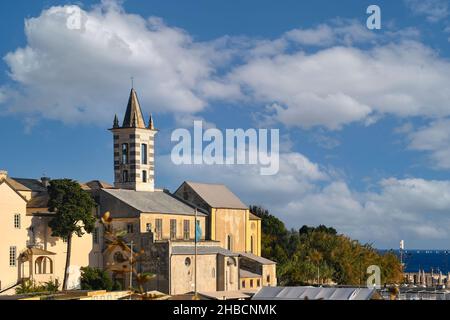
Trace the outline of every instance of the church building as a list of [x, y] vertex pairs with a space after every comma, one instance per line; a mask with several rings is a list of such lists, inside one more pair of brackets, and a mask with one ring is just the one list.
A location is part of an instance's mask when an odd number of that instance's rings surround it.
[[[91, 181], [80, 185], [87, 191], [91, 193], [98, 205], [94, 213], [99, 220], [93, 234], [78, 238], [72, 249], [74, 281], [79, 278], [79, 267], [92, 266], [108, 270], [115, 281], [127, 289], [130, 282], [128, 259], [130, 253], [119, 248], [109, 249], [100, 220], [107, 211], [112, 219], [112, 227], [123, 232], [124, 241], [133, 245], [133, 251], [141, 253], [135, 266], [139, 273], [151, 273], [156, 276], [143, 286], [146, 291], [156, 290], [171, 295], [185, 294], [193, 292], [242, 291], [253, 292], [264, 286], [276, 286], [276, 263], [261, 257], [261, 219], [249, 212], [249, 207], [224, 185], [184, 181], [174, 193], [155, 187], [155, 138], [158, 132], [151, 116], [145, 121], [136, 91], [132, 88], [122, 124], [116, 115], [111, 130], [114, 147], [114, 186], [100, 181]], [[22, 280], [31, 278], [42, 281], [37, 275], [45, 269], [45, 279], [62, 278], [64, 273], [64, 242], [60, 239], [51, 239], [48, 221], [51, 217], [46, 204], [48, 197], [45, 186], [49, 183], [47, 177], [40, 180], [10, 178], [5, 171], [0, 176], [0, 233], [8, 235], [0, 238], [0, 289]], [[45, 267], [37, 262], [46, 260]], [[43, 231], [36, 235], [38, 229]]]

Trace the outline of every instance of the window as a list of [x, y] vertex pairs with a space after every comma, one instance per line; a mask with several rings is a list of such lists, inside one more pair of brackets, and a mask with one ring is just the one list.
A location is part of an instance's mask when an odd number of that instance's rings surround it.
[[231, 251], [232, 251], [232, 237], [233, 236], [229, 235], [227, 237], [227, 249]]
[[242, 288], [245, 288], [246, 287], [245, 282], [245, 280], [243, 280], [242, 283]]
[[12, 267], [16, 267], [17, 265], [17, 247], [13, 246], [11, 246], [9, 250], [9, 265]]
[[127, 182], [129, 181], [128, 172], [127, 170], [124, 170], [122, 174], [122, 182]]
[[171, 240], [175, 240], [176, 239], [177, 229], [177, 221], [175, 219], [171, 219], [170, 222], [170, 236]]
[[260, 279], [258, 279], [257, 282], [257, 287], [258, 287], [262, 286], [260, 284]]
[[215, 278], [216, 276], [216, 272], [215, 268], [212, 268], [212, 278]]
[[254, 238], [252, 234], [250, 241], [251, 239], [250, 247], [251, 253], [255, 253], [254, 246]]
[[146, 165], [148, 164], [148, 152], [147, 145], [145, 144], [141, 144], [141, 164]]
[[98, 244], [99, 242], [99, 228], [95, 228], [93, 234], [93, 238], [94, 244]]
[[254, 283], [253, 279], [250, 279], [250, 287], [253, 288]]
[[129, 150], [128, 145], [129, 144], [126, 143], [122, 144], [122, 164], [128, 164], [129, 160]]
[[267, 275], [267, 279], [266, 279], [268, 284], [270, 284], [270, 275]]
[[183, 239], [185, 240], [189, 240], [190, 238], [190, 221], [188, 220], [184, 220], [183, 229]]
[[148, 171], [144, 170], [142, 172], [142, 182], [147, 183], [147, 172]]
[[188, 256], [185, 260], [185, 266], [188, 267], [191, 265], [191, 260]]
[[151, 223], [147, 223], [146, 226], [146, 232], [151, 232], [152, 230], [152, 224]]
[[162, 219], [156, 219], [155, 224], [156, 222], [156, 238], [157, 240], [161, 240], [162, 238]]
[[15, 214], [14, 217], [14, 228], [19, 229], [21, 228], [21, 218], [20, 214]]
[[130, 224], [127, 224], [127, 233], [130, 234], [134, 232], [134, 225], [132, 223], [128, 223]]

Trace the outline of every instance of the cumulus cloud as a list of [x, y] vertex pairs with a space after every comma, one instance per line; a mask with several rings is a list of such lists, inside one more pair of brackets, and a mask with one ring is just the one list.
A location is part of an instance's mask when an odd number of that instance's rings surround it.
[[[82, 10], [75, 6], [58, 6], [43, 11], [40, 16], [26, 20], [25, 28], [27, 46], [8, 53], [4, 59], [10, 70], [10, 76], [17, 84], [16, 89], [8, 87], [9, 97], [8, 110], [15, 112], [36, 113], [45, 117], [69, 122], [110, 120], [113, 112], [122, 113], [127, 98], [122, 89], [130, 86], [130, 77], [134, 76], [145, 111], [163, 111], [196, 112], [202, 110], [207, 104], [205, 96], [211, 98], [225, 94], [233, 96], [233, 89], [214, 79], [215, 65], [224, 57], [220, 54], [213, 43], [197, 43], [183, 30], [167, 26], [161, 19], [153, 17], [146, 19], [138, 15], [128, 14], [114, 1], [107, 1], [89, 11]], [[68, 28], [68, 21], [75, 10], [81, 10], [81, 29]]]
[[314, 126], [324, 126], [330, 129], [339, 129], [349, 123], [369, 120], [375, 115], [391, 114], [402, 117], [423, 116], [439, 117], [450, 114], [448, 103], [450, 99], [450, 62], [440, 58], [429, 48], [415, 41], [406, 41], [396, 44], [386, 44], [366, 50], [350, 47], [337, 46], [325, 49], [309, 54], [302, 51], [291, 53], [284, 53], [269, 57], [256, 58], [244, 65], [235, 68], [230, 75], [232, 83], [239, 83], [253, 99], [261, 103], [272, 104], [275, 118], [288, 126], [299, 126], [308, 128]]
[[432, 22], [436, 22], [440, 21], [444, 19], [450, 15], [450, 11], [449, 4], [447, 0], [405, 0], [406, 5], [417, 15], [424, 15], [428, 21]]
[[450, 169], [450, 119], [438, 119], [440, 120], [433, 121], [426, 126], [422, 127], [415, 131], [410, 131], [408, 135], [409, 141], [409, 149], [416, 150], [427, 152], [429, 152], [429, 157], [431, 161], [431, 166], [432, 166], [438, 169]]

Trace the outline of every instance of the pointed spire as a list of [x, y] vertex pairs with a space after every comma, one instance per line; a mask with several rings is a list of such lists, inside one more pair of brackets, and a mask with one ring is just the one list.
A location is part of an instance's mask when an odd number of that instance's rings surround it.
[[155, 130], [154, 122], [152, 114], [150, 114], [148, 129], [153, 130]]
[[115, 115], [113, 126], [113, 128], [119, 128], [119, 121], [116, 113]]
[[137, 95], [137, 94], [133, 87], [131, 90], [129, 99], [122, 127], [128, 127], [145, 128], [145, 124], [142, 113], [139, 101]]

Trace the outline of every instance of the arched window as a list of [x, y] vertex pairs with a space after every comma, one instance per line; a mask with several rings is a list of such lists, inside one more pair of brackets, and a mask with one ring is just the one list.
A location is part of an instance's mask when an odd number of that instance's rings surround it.
[[148, 164], [148, 151], [147, 144], [141, 144], [141, 164], [146, 165]]
[[122, 174], [122, 182], [128, 182], [129, 180], [128, 171], [126, 170], [124, 170]]
[[233, 245], [232, 241], [232, 237], [233, 236], [229, 235], [227, 237], [227, 249], [231, 251], [232, 251]]
[[250, 241], [250, 249], [251, 253], [255, 253], [254, 244], [254, 237], [252, 234]]
[[216, 272], [215, 268], [212, 268], [212, 277], [215, 278], [216, 276]]
[[38, 258], [37, 258], [35, 262], [35, 274], [52, 274], [53, 272], [53, 264], [52, 260], [48, 257], [43, 256]]
[[147, 177], [147, 172], [148, 171], [144, 170], [142, 172], [142, 181], [143, 183], [147, 183], [148, 178]]
[[122, 164], [128, 164], [129, 160], [129, 150], [128, 145], [129, 144], [126, 143], [122, 144]]

